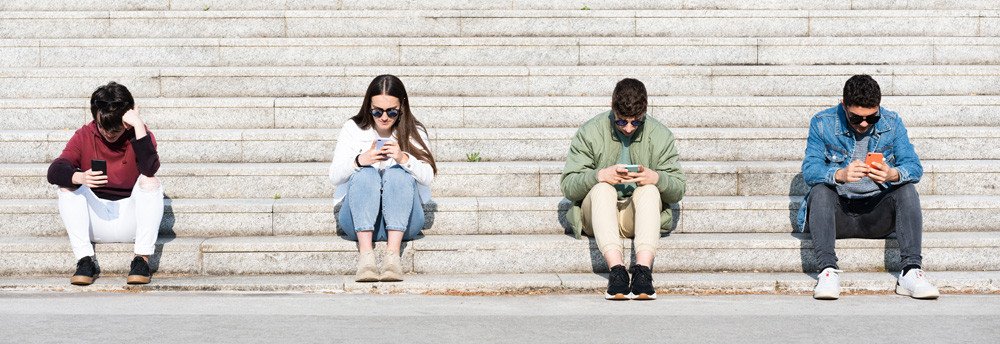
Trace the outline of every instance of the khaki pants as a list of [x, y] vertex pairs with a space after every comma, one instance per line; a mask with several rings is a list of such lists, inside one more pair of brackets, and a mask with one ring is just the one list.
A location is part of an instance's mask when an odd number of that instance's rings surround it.
[[649, 185], [638, 187], [630, 198], [619, 201], [616, 190], [612, 185], [605, 183], [598, 183], [588, 194], [582, 203], [583, 219], [583, 231], [586, 235], [595, 237], [599, 248], [603, 254], [612, 249], [624, 253], [622, 238], [634, 238], [634, 244], [636, 252], [650, 252], [655, 254], [660, 236], [660, 214], [662, 206], [659, 192], [655, 185]]

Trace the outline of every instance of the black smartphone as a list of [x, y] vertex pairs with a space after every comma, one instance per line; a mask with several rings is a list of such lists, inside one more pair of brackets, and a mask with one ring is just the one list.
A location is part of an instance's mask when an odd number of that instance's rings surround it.
[[107, 175], [107, 165], [105, 160], [92, 160], [91, 163], [91, 170], [97, 172], [101, 172], [102, 175]]

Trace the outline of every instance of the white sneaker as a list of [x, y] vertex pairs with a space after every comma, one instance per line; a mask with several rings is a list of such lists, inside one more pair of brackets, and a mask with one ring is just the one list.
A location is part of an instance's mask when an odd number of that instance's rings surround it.
[[840, 290], [840, 279], [839, 274], [844, 271], [831, 268], [825, 268], [818, 276], [818, 281], [814, 291], [814, 298], [821, 300], [835, 300], [839, 298]]
[[896, 292], [897, 294], [910, 296], [916, 299], [934, 299], [938, 298], [940, 294], [938, 289], [927, 280], [922, 269], [912, 269], [904, 276], [901, 272], [897, 281]]

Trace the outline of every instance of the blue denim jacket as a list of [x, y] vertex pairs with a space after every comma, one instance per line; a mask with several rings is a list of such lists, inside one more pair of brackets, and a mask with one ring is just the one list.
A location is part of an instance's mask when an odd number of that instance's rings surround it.
[[[809, 133], [802, 168], [803, 180], [810, 188], [818, 184], [837, 185], [834, 176], [836, 171], [849, 165], [856, 141], [852, 130], [847, 122], [845, 111], [841, 104], [815, 114], [810, 123]], [[882, 153], [887, 164], [897, 169], [901, 180], [887, 184], [894, 185], [919, 182], [923, 172], [920, 161], [909, 139], [905, 126], [897, 113], [880, 107], [881, 120], [872, 129], [868, 151]], [[800, 206], [797, 221], [798, 229], [801, 233], [805, 228], [808, 199], [808, 193]]]

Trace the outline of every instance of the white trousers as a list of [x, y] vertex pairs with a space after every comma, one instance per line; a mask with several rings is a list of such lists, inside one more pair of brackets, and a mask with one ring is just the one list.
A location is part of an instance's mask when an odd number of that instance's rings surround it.
[[[138, 181], [130, 197], [115, 201], [105, 200], [98, 197], [85, 185], [73, 191], [58, 190], [58, 205], [61, 218], [66, 228], [76, 260], [96, 254], [92, 243], [114, 243], [133, 242], [135, 255], [153, 255], [164, 210], [163, 189], [161, 185], [154, 191], [142, 190]], [[140, 176], [140, 182], [147, 176]]]

